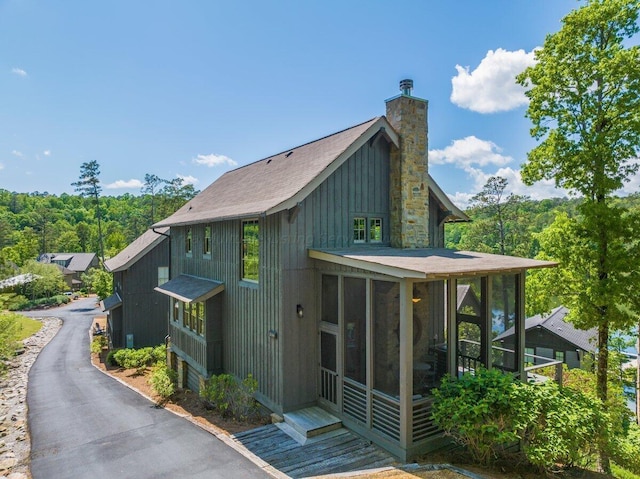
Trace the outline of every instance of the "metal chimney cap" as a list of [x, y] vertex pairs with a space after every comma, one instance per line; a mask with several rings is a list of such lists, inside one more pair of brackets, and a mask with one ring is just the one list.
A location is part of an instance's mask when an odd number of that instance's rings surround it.
[[400, 89], [403, 95], [411, 95], [413, 87], [413, 80], [411, 79], [404, 79], [400, 81]]

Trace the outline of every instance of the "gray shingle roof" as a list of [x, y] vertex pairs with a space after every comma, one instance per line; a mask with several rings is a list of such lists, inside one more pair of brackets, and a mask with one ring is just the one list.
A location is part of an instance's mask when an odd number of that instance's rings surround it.
[[[585, 351], [593, 352], [597, 349], [593, 340], [597, 334], [597, 330], [594, 328], [587, 330], [581, 330], [574, 327], [572, 323], [566, 321], [566, 317], [569, 311], [565, 306], [559, 306], [546, 315], [541, 314], [526, 318], [525, 325], [525, 330], [529, 330], [538, 327], [543, 328], [573, 344], [581, 349]], [[496, 341], [514, 335], [514, 328], [510, 328], [495, 338]]]
[[161, 285], [154, 288], [154, 290], [187, 303], [204, 301], [209, 298], [223, 291], [224, 289], [224, 283], [204, 278], [197, 277], [189, 275], [182, 274]]
[[46, 263], [61, 262], [65, 263], [65, 267], [74, 272], [85, 272], [93, 263], [97, 256], [95, 253], [46, 253], [41, 255], [38, 261]]
[[162, 228], [156, 228], [157, 233], [150, 229], [137, 238], [118, 254], [112, 258], [105, 261], [104, 265], [106, 270], [110, 272], [122, 271], [127, 269], [164, 240], [168, 238], [163, 235], [168, 234], [169, 228], [166, 227]]
[[309, 249], [309, 257], [316, 259], [363, 269], [402, 278], [431, 279], [441, 279], [453, 276], [464, 276], [497, 273], [517, 272], [532, 268], [552, 267], [558, 264], [554, 262], [502, 255], [437, 248], [411, 249], [404, 249], [381, 246], [377, 247], [364, 246], [345, 249]]
[[310, 193], [346, 159], [369, 139], [382, 129], [392, 141], [397, 141], [397, 135], [384, 117], [378, 117], [342, 131], [225, 173], [221, 177], [169, 217], [153, 226], [173, 226], [274, 213], [293, 207]]

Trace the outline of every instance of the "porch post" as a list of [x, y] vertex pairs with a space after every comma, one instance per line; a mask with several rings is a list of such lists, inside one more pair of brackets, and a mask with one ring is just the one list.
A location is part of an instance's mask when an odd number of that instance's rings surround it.
[[457, 280], [454, 278], [448, 278], [446, 288], [447, 296], [446, 301], [447, 341], [447, 363], [448, 373], [453, 377], [457, 377], [457, 339], [458, 335], [457, 326]]
[[412, 291], [412, 282], [403, 278], [400, 282], [400, 333], [399, 337], [400, 341], [400, 378], [399, 382], [400, 404], [400, 445], [405, 451], [411, 443], [412, 429], [413, 371], [413, 314]]
[[516, 286], [516, 305], [515, 332], [516, 336], [515, 347], [516, 348], [515, 355], [516, 364], [515, 368], [518, 372], [519, 377], [522, 382], [527, 382], [527, 378], [525, 370], [525, 348], [526, 344], [525, 323], [525, 273], [524, 271], [517, 274], [515, 278]]
[[492, 276], [488, 276], [481, 279], [481, 305], [482, 309], [481, 314], [481, 321], [483, 326], [481, 329], [482, 338], [481, 339], [481, 347], [482, 361], [486, 369], [492, 369], [492, 309]]

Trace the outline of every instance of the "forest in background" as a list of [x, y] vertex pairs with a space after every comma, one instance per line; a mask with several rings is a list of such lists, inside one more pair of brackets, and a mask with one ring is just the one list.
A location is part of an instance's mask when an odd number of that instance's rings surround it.
[[[63, 194], [59, 196], [46, 193], [18, 193], [0, 189], [0, 279], [12, 276], [15, 272], [15, 266], [20, 266], [46, 252], [100, 252], [99, 234], [95, 202], [93, 198], [79, 195]], [[155, 222], [172, 214], [187, 201], [197, 194], [192, 185], [178, 183], [168, 185], [157, 192], [138, 195], [127, 194], [119, 196], [101, 196], [99, 205], [105, 253], [105, 257], [112, 257], [143, 233]]]

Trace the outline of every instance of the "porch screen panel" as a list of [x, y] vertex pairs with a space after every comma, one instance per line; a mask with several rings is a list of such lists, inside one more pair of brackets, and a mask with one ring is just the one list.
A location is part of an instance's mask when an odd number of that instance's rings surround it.
[[373, 280], [372, 285], [372, 313], [374, 345], [373, 343], [374, 369], [373, 373], [374, 381], [373, 388], [384, 393], [394, 397], [399, 395], [399, 352], [400, 343], [399, 339], [400, 305], [400, 290], [399, 283]]
[[[513, 338], [518, 337], [514, 330], [516, 314], [516, 275], [500, 275], [492, 278], [492, 285], [490, 303], [492, 318], [492, 338], [493, 338], [510, 329], [514, 332]], [[515, 349], [518, 349], [515, 340], [508, 348], [506, 344], [493, 340], [491, 357], [493, 366], [500, 369], [513, 372], [517, 369]]]
[[355, 278], [345, 277], [343, 282], [344, 286], [344, 306], [345, 368], [345, 377], [349, 378], [362, 384], [366, 384], [366, 357], [367, 353], [366, 344], [366, 280], [361, 278]]
[[458, 331], [457, 345], [458, 373], [471, 372], [483, 364], [483, 333], [484, 321], [482, 315], [483, 304], [481, 278], [460, 279], [457, 284], [456, 299]]
[[321, 316], [321, 321], [333, 324], [338, 324], [338, 277], [331, 275], [322, 275], [322, 293]]

